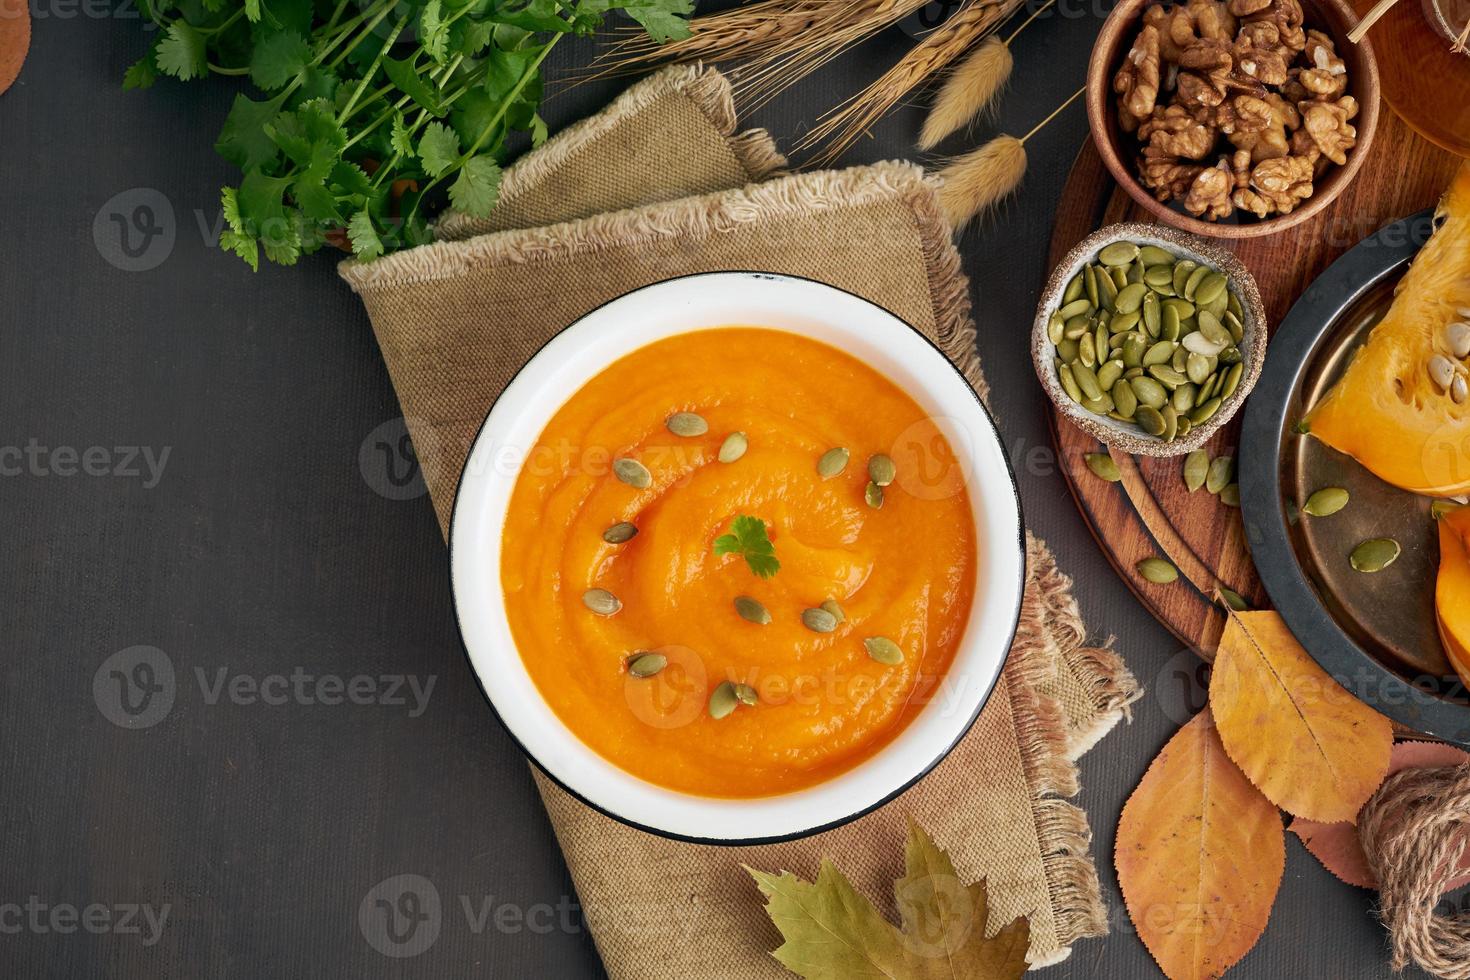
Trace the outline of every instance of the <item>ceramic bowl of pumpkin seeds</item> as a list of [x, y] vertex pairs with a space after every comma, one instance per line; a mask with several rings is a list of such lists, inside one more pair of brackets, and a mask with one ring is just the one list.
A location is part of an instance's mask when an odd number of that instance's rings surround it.
[[1032, 354], [1038, 377], [1061, 413], [1102, 442], [1135, 455], [1176, 456], [1196, 450], [1235, 415], [1260, 374], [1267, 337], [1265, 314], [1256, 283], [1237, 257], [1212, 242], [1166, 226], [1133, 223], [1106, 226], [1079, 243], [1055, 270], [1042, 296], [1033, 329]]

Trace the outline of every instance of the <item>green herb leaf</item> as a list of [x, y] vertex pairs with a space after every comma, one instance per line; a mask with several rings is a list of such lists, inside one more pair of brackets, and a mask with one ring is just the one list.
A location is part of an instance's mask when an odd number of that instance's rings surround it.
[[373, 225], [371, 217], [365, 209], [353, 215], [348, 225], [348, 234], [355, 256], [362, 261], [367, 261], [383, 254], [383, 245]]
[[311, 48], [300, 35], [293, 32], [281, 32], [270, 35], [255, 45], [250, 62], [250, 77], [261, 89], [272, 90], [282, 87], [304, 71], [311, 58]]
[[203, 76], [207, 70], [207, 60], [204, 36], [184, 21], [175, 21], [169, 25], [164, 36], [159, 40], [155, 58], [158, 70], [183, 80], [188, 80]]
[[411, 135], [408, 131], [405, 120], [401, 112], [395, 112], [391, 123], [390, 144], [395, 152], [404, 158], [411, 159], [415, 156], [415, 152]]
[[443, 20], [440, 0], [428, 0], [420, 14], [419, 25], [419, 42], [423, 49], [436, 64], [445, 63], [449, 37], [448, 28]]
[[457, 160], [460, 154], [459, 140], [453, 130], [441, 123], [435, 122], [427, 125], [420, 140], [418, 153], [427, 174], [437, 177], [446, 172]]
[[449, 189], [450, 200], [457, 210], [474, 217], [487, 217], [498, 199], [501, 170], [498, 164], [492, 157], [480, 155], [466, 161], [458, 177]]
[[411, 98], [413, 102], [436, 116], [442, 115], [443, 111], [435, 91], [421, 78], [410, 61], [384, 57], [381, 62], [382, 69], [395, 86]]
[[260, 0], [244, 0], [244, 5], [245, 15], [248, 21], [253, 24], [259, 22], [262, 14]]
[[280, 152], [267, 129], [280, 111], [285, 96], [278, 96], [266, 102], [256, 102], [243, 95], [237, 94], [215, 146], [216, 151], [227, 160], [248, 171], [276, 159]]
[[693, 0], [632, 0], [621, 5], [627, 14], [639, 23], [656, 42], [661, 43], [689, 37], [691, 33], [688, 20], [694, 9]]
[[751, 571], [760, 578], [771, 578], [780, 569], [780, 563], [775, 554], [774, 546], [768, 536], [766, 523], [758, 518], [739, 514], [732, 523], [731, 532], [716, 538], [713, 547], [715, 555], [737, 554], [742, 555]]
[[127, 90], [150, 88], [155, 82], [158, 74], [154, 59], [155, 55], [155, 47], [151, 47], [145, 55], [126, 70], [122, 87]]

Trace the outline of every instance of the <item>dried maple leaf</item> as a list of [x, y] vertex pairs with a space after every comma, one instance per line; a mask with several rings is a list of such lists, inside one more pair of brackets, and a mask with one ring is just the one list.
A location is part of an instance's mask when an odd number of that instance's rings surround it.
[[772, 955], [789, 970], [809, 980], [849, 980], [853, 978], [888, 978], [894, 980], [1016, 980], [1025, 972], [1029, 935], [1028, 921], [1020, 917], [987, 939], [987, 896], [984, 882], [962, 885], [947, 852], [937, 847], [923, 830], [912, 824], [906, 846], [906, 874], [895, 883], [896, 900], [903, 925], [901, 930], [890, 924], [827, 859], [822, 862], [815, 883], [786, 872], [775, 875], [748, 868], [767, 901], [766, 910], [785, 940]]
[[1208, 707], [1177, 732], [1152, 763], [1122, 811], [1115, 844], [1115, 865], [1129, 914], [1150, 954], [1170, 980], [1195, 980], [1220, 976], [1252, 948], [1267, 924], [1284, 869], [1284, 835], [1278, 811], [1239, 771], [1224, 752]]
[[[1288, 827], [1328, 871], [1345, 883], [1375, 890], [1379, 884], [1369, 867], [1354, 824], [1345, 822], [1325, 823], [1298, 818]], [[1470, 763], [1470, 754], [1447, 744], [1410, 741], [1396, 744], [1393, 748], [1388, 769], [1384, 778], [1406, 769], [1444, 767]], [[1470, 856], [1462, 860], [1462, 874], [1447, 883], [1443, 891], [1449, 892], [1470, 883]]]
[[1269, 800], [1296, 816], [1327, 822], [1350, 821], [1384, 779], [1392, 746], [1392, 726], [1386, 718], [1353, 697], [1312, 660], [1275, 612], [1231, 612], [1213, 667], [1209, 698], [1221, 739], [1231, 759]]
[[25, 0], [0, 0], [0, 93], [5, 92], [15, 80], [19, 73], [29, 48], [31, 36], [31, 19], [29, 5]]

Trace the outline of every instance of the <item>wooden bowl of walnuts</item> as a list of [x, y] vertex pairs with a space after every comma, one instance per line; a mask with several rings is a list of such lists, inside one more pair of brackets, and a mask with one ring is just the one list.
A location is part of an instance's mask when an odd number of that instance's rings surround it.
[[1088, 74], [1087, 99], [1092, 137], [1109, 172], [1131, 197], [1162, 222], [1204, 236], [1236, 239], [1269, 235], [1303, 223], [1324, 209], [1352, 181], [1372, 144], [1380, 107], [1378, 66], [1369, 41], [1352, 44], [1346, 37], [1358, 19], [1345, 0], [1195, 0], [1172, 4], [1151, 0], [1121, 0], [1107, 19], [1095, 43]]

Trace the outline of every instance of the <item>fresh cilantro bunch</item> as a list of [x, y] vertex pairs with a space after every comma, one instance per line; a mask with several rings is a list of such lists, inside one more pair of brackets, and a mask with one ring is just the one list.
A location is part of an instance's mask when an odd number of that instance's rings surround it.
[[140, 7], [159, 28], [149, 51], [125, 73], [124, 88], [148, 88], [161, 73], [186, 81], [213, 75], [246, 76], [259, 92], [237, 95], [216, 143], [216, 150], [243, 171], [239, 185], [222, 189], [223, 246], [257, 269], [261, 250], [269, 261], [287, 265], [329, 243], [348, 248], [362, 260], [430, 240], [429, 217], [445, 200], [467, 215], [486, 216], [495, 206], [510, 133], [524, 130], [536, 146], [546, 139], [546, 125], [537, 112], [542, 93], [540, 66], [562, 37], [595, 32], [608, 12], [622, 9], [660, 42], [687, 35], [693, 0], [140, 0]]

